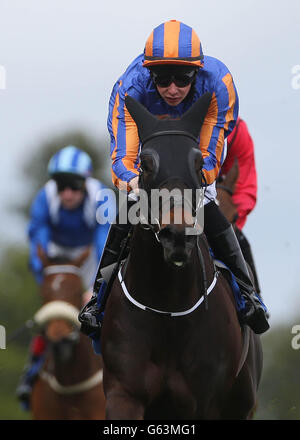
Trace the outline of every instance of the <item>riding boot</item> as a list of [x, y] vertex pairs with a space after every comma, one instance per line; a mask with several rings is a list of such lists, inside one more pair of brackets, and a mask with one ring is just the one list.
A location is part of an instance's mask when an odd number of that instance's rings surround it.
[[[132, 227], [131, 223], [122, 224], [118, 222], [119, 216], [117, 216], [116, 222], [111, 225], [101, 259], [98, 268], [93, 289], [93, 295], [90, 301], [84, 306], [79, 314], [78, 318], [81, 323], [81, 332], [93, 338], [99, 338], [101, 329], [101, 325], [99, 312], [100, 312], [98, 304], [99, 303], [98, 296], [101, 294], [102, 299], [105, 295], [105, 291], [107, 288], [107, 283], [104, 279], [101, 271], [119, 261], [121, 250], [122, 252], [122, 259], [125, 259], [129, 253], [129, 247], [126, 243], [129, 233]], [[133, 201], [127, 200], [127, 210], [136, 202], [136, 200]], [[103, 316], [104, 310], [101, 310]], [[103, 305], [100, 309], [104, 309]]]
[[249, 266], [252, 274], [253, 276], [255, 289], [257, 294], [261, 297], [261, 291], [259, 282], [255, 263], [251, 247], [249, 242], [247, 238], [243, 232], [235, 226], [234, 230], [241, 248], [243, 255], [245, 260]]
[[46, 345], [44, 339], [41, 335], [37, 335], [32, 341], [28, 361], [23, 370], [20, 380], [19, 384], [16, 390], [16, 395], [22, 406], [24, 410], [30, 410], [30, 399], [32, 391], [33, 386], [44, 361], [44, 354]]
[[[219, 209], [215, 206], [209, 207], [205, 212], [205, 226], [209, 221], [209, 226], [204, 228], [209, 242], [212, 248], [215, 257], [227, 265], [232, 272], [240, 289], [242, 297], [245, 301], [245, 308], [241, 311], [239, 316], [241, 323], [249, 326], [255, 333], [259, 334], [263, 333], [269, 329], [269, 324], [266, 315], [266, 311], [262, 303], [256, 295], [240, 246], [232, 226], [225, 218]], [[209, 211], [215, 215], [213, 221], [210, 215], [206, 215]], [[217, 225], [215, 232], [214, 230], [213, 223]]]

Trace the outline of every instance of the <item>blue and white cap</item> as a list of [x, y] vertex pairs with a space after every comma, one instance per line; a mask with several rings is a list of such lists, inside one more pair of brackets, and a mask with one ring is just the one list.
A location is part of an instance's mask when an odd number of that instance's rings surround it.
[[89, 155], [85, 152], [72, 145], [69, 145], [58, 151], [50, 160], [48, 166], [48, 172], [50, 176], [61, 173], [69, 173], [80, 176], [85, 178], [91, 175], [92, 171], [92, 161]]

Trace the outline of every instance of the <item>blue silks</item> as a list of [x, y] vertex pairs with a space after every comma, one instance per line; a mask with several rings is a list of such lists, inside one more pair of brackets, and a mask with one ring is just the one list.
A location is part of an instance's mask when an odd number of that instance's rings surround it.
[[[34, 382], [38, 375], [44, 363], [45, 359], [45, 354], [41, 354], [38, 358], [34, 359], [30, 365], [30, 368], [26, 371], [25, 376], [25, 383], [30, 387], [32, 387]], [[30, 407], [29, 402], [22, 401], [20, 402], [21, 408], [25, 411], [29, 411]]]

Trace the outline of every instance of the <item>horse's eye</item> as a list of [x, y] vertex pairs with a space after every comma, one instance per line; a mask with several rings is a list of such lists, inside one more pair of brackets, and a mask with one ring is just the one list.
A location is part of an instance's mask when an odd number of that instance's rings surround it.
[[149, 173], [153, 172], [154, 167], [154, 163], [153, 159], [149, 156], [148, 156], [144, 158], [143, 159], [141, 163], [142, 168], [144, 172]]
[[157, 152], [149, 149], [146, 151], [142, 152], [140, 157], [141, 161], [141, 167], [145, 173], [154, 175], [158, 172], [159, 164], [159, 158]]

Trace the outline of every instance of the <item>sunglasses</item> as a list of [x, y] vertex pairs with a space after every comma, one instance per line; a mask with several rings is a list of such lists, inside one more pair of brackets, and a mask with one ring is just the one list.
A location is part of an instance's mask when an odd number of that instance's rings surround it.
[[150, 72], [152, 73], [152, 77], [155, 84], [156, 85], [160, 87], [169, 87], [173, 81], [175, 85], [180, 88], [185, 87], [192, 83], [194, 79], [196, 74], [196, 70], [191, 70], [193, 71], [182, 73], [157, 73], [154, 71]]
[[81, 179], [81, 180], [66, 181], [60, 180], [56, 180], [57, 187], [57, 191], [59, 192], [63, 192], [67, 188], [72, 190], [73, 191], [83, 191], [85, 188], [85, 181]]

